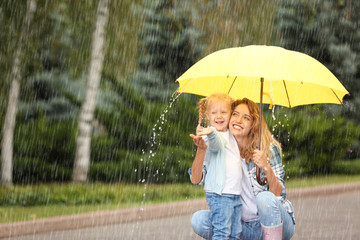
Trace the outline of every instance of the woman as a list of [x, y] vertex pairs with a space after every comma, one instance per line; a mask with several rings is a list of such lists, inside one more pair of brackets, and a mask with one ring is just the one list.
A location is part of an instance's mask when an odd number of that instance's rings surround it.
[[[240, 158], [242, 165], [243, 176], [242, 181], [242, 192], [241, 196], [242, 204], [242, 213], [241, 222], [242, 226], [241, 239], [289, 239], [293, 236], [295, 229], [295, 223], [292, 204], [286, 198], [286, 192], [283, 178], [284, 176], [284, 171], [281, 160], [281, 149], [280, 145], [272, 136], [264, 120], [262, 122], [261, 150], [257, 149], [258, 136], [260, 120], [260, 110], [256, 103], [245, 98], [240, 100], [235, 101], [232, 106], [232, 113], [229, 125], [229, 129], [236, 141], [240, 152]], [[213, 234], [209, 210], [201, 210], [194, 213], [191, 222], [192, 227], [197, 234], [207, 239], [211, 239], [212, 234]], [[204, 151], [206, 151], [206, 144], [199, 138], [193, 137], [195, 143], [198, 147], [197, 153], [192, 168], [192, 174], [202, 175], [203, 181], [206, 175], [206, 169], [201, 170], [200, 166], [204, 159]], [[261, 169], [261, 178], [266, 177], [268, 182], [263, 186], [259, 185], [256, 179], [256, 165]]]

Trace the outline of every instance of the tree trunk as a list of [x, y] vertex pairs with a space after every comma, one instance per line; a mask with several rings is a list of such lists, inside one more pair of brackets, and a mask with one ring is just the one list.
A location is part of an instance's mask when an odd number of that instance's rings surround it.
[[108, 10], [109, 0], [100, 0], [98, 6], [96, 28], [93, 37], [92, 51], [90, 67], [86, 91], [85, 98], [80, 111], [77, 135], [76, 144], [77, 144], [74, 164], [73, 175], [72, 177], [74, 182], [84, 183], [87, 182], [88, 173], [90, 165], [90, 148], [91, 140], [92, 124], [96, 102], [97, 91], [100, 82], [104, 56], [105, 28], [108, 21]]
[[29, 0], [27, 6], [27, 10], [26, 15], [24, 19], [24, 23], [21, 30], [19, 38], [18, 47], [15, 53], [14, 64], [13, 63], [12, 74], [13, 78], [10, 89], [9, 96], [8, 105], [5, 117], [3, 128], [3, 135], [1, 145], [1, 158], [2, 162], [1, 167], [1, 184], [5, 186], [12, 185], [13, 159], [13, 140], [16, 117], [18, 101], [20, 90], [20, 83], [22, 76], [21, 72], [21, 68], [23, 52], [23, 41], [29, 30], [29, 27], [36, 9], [36, 0]]

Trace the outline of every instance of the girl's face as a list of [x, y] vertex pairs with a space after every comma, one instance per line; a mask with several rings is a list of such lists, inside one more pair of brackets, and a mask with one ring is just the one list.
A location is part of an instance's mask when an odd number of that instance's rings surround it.
[[231, 109], [230, 105], [224, 102], [213, 102], [207, 106], [206, 115], [208, 119], [211, 126], [215, 127], [216, 131], [223, 132], [227, 131], [231, 113]]
[[251, 115], [250, 114], [248, 106], [245, 104], [241, 104], [237, 106], [236, 106], [231, 116], [229, 126], [230, 131], [234, 136], [234, 137], [238, 139], [241, 138], [247, 138], [250, 132], [253, 121], [253, 119]]

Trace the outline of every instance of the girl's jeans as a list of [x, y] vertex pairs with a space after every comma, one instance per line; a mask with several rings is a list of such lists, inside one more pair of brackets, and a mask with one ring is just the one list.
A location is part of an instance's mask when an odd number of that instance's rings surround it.
[[239, 239], [242, 225], [241, 224], [241, 199], [240, 195], [225, 194], [219, 195], [215, 193], [210, 193], [206, 192], [206, 199], [210, 209], [209, 213], [209, 221], [212, 228], [212, 240], [223, 239]]
[[[278, 225], [283, 221], [283, 232], [282, 239], [290, 239], [293, 235], [295, 231], [295, 225], [292, 218], [289, 213], [285, 210], [281, 203], [276, 196], [272, 193], [268, 191], [265, 191], [258, 194], [256, 198], [258, 210], [258, 214], [261, 219], [248, 222], [241, 221], [242, 231], [240, 235], [240, 239], [245, 240], [251, 240], [262, 239], [262, 232], [261, 223], [265, 226], [274, 226]], [[191, 220], [191, 225], [195, 233], [202, 237], [206, 239], [211, 239], [213, 235], [213, 227], [211, 223], [211, 214], [210, 210], [201, 210], [194, 213]]]

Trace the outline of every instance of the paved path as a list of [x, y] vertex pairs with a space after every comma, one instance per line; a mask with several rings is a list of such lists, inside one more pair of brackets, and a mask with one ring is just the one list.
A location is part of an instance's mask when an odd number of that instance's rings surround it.
[[[84, 239], [90, 240], [135, 239], [142, 239], [146, 240], [157, 239], [201, 239], [192, 232], [190, 225], [191, 212], [202, 208], [206, 208], [206, 203], [202, 200], [191, 201], [152, 206], [142, 209], [138, 209], [135, 215], [136, 220], [132, 219], [131, 208], [128, 212], [122, 211], [101, 212], [96, 215], [84, 215], [71, 218], [76, 220], [76, 226], [73, 225], [75, 221], [65, 217], [60, 222], [58, 218], [48, 219], [42, 223], [43, 229], [39, 226], [40, 220], [32, 222], [21, 223], [17, 225], [12, 224], [4, 225], [0, 225], [0, 238], [11, 240], [24, 240], [37, 239], [42, 240], [49, 239], [53, 240]], [[297, 223], [295, 236], [292, 238], [296, 240], [307, 239], [359, 239], [360, 233], [360, 183], [355, 184], [346, 184], [317, 188], [313, 188], [289, 191], [288, 195], [294, 206]], [[29, 226], [33, 228], [34, 234], [19, 236], [21, 231], [16, 227], [20, 226], [23, 231]], [[48, 225], [59, 231], [48, 231], [41, 233]], [[93, 226], [87, 227], [85, 223], [92, 217]], [[19, 235], [14, 237], [3, 237], [10, 232], [10, 235]], [[66, 223], [72, 224], [75, 229], [71, 229]], [[121, 221], [120, 216], [125, 220]], [[53, 224], [48, 224], [53, 220]]]

